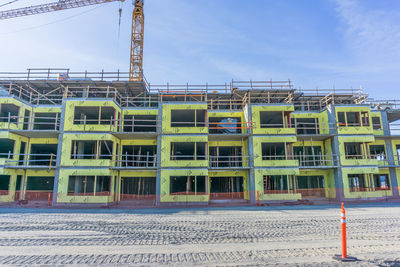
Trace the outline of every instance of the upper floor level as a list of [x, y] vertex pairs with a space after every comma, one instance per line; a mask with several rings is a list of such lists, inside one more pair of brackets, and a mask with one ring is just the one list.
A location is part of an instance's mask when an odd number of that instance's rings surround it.
[[296, 135], [300, 136], [317, 135], [352, 135], [356, 134], [391, 135], [398, 127], [392, 127], [392, 123], [400, 118], [400, 113], [396, 106], [383, 105], [376, 102], [368, 102], [365, 94], [358, 90], [333, 89], [303, 90], [294, 89], [291, 81], [234, 81], [220, 85], [169, 85], [155, 85], [145, 82], [129, 82], [123, 79], [120, 73], [89, 73], [55, 72], [49, 69], [45, 71], [31, 70], [27, 73], [13, 74], [4, 78], [0, 72], [0, 129], [7, 129], [17, 131], [39, 131], [56, 132], [60, 130], [76, 132], [108, 132], [122, 134], [128, 133], [203, 134], [218, 135], [225, 134], [248, 135]]

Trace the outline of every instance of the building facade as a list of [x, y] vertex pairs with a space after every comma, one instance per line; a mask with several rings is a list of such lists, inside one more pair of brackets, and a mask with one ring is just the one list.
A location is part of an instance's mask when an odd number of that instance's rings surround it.
[[216, 203], [268, 203], [310, 200], [321, 202], [394, 199], [399, 199], [400, 167], [400, 138], [390, 129], [390, 124], [400, 118], [396, 109], [389, 105], [383, 106], [371, 101], [360, 91], [346, 90], [294, 90], [290, 82], [233, 82], [222, 85], [150, 85], [146, 83], [128, 82], [113, 74], [92, 77], [76, 78], [71, 74], [54, 77], [7, 78], [0, 81], [0, 202], [31, 201], [51, 201], [53, 205], [94, 204], [159, 205], [174, 205], [181, 204], [204, 205]]

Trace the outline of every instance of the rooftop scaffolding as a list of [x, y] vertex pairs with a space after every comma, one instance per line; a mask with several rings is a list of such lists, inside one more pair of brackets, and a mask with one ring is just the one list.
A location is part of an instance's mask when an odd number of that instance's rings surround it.
[[247, 104], [293, 104], [296, 110], [319, 110], [331, 104], [363, 104], [378, 105], [367, 99], [367, 95], [363, 93], [362, 89], [294, 89], [292, 81], [233, 81], [222, 84], [151, 84], [146, 81], [140, 82], [129, 82], [129, 72], [102, 72], [72, 72], [68, 69], [28, 69], [27, 72], [0, 72], [0, 89], [4, 89], [3, 95], [15, 96], [35, 105], [44, 104], [52, 104], [59, 105], [66, 98], [100, 98], [113, 99], [122, 107], [157, 107], [159, 102], [167, 101], [200, 102], [206, 102], [209, 109], [241, 109]]

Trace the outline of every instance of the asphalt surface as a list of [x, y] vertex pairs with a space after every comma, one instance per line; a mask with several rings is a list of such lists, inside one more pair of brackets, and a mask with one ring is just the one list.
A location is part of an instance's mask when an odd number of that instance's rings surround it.
[[[334, 254], [340, 253], [340, 207], [331, 206], [256, 207], [204, 208], [182, 209], [150, 209], [128, 210], [107, 209], [91, 210], [0, 208], [0, 265], [11, 265], [30, 266], [34, 265], [61, 266], [65, 265], [142, 266], [172, 265], [177, 266], [229, 266], [302, 265], [333, 266], [343, 264], [331, 259]], [[400, 204], [391, 203], [387, 204], [353, 205], [347, 207], [348, 254], [356, 257], [360, 260], [346, 265], [363, 266], [400, 266]]]

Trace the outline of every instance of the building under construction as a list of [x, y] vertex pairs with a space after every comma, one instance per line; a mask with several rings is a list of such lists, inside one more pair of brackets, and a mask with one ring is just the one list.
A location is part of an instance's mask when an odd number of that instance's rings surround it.
[[382, 104], [371, 100], [360, 90], [331, 89], [327, 90], [295, 90], [290, 81], [235, 81], [218, 85], [207, 84], [199, 85], [153, 85], [143, 81], [129, 81], [127, 72], [75, 73], [65, 70], [50, 70], [30, 70], [26, 73], [2, 73], [0, 84], [0, 202], [14, 202], [51, 201], [53, 205], [93, 204], [146, 205], [173, 205], [180, 204], [205, 205], [219, 203], [243, 203], [256, 204], [298, 201], [342, 201], [399, 199], [400, 167], [400, 135], [396, 135], [393, 122], [400, 119], [400, 113], [394, 102]]

